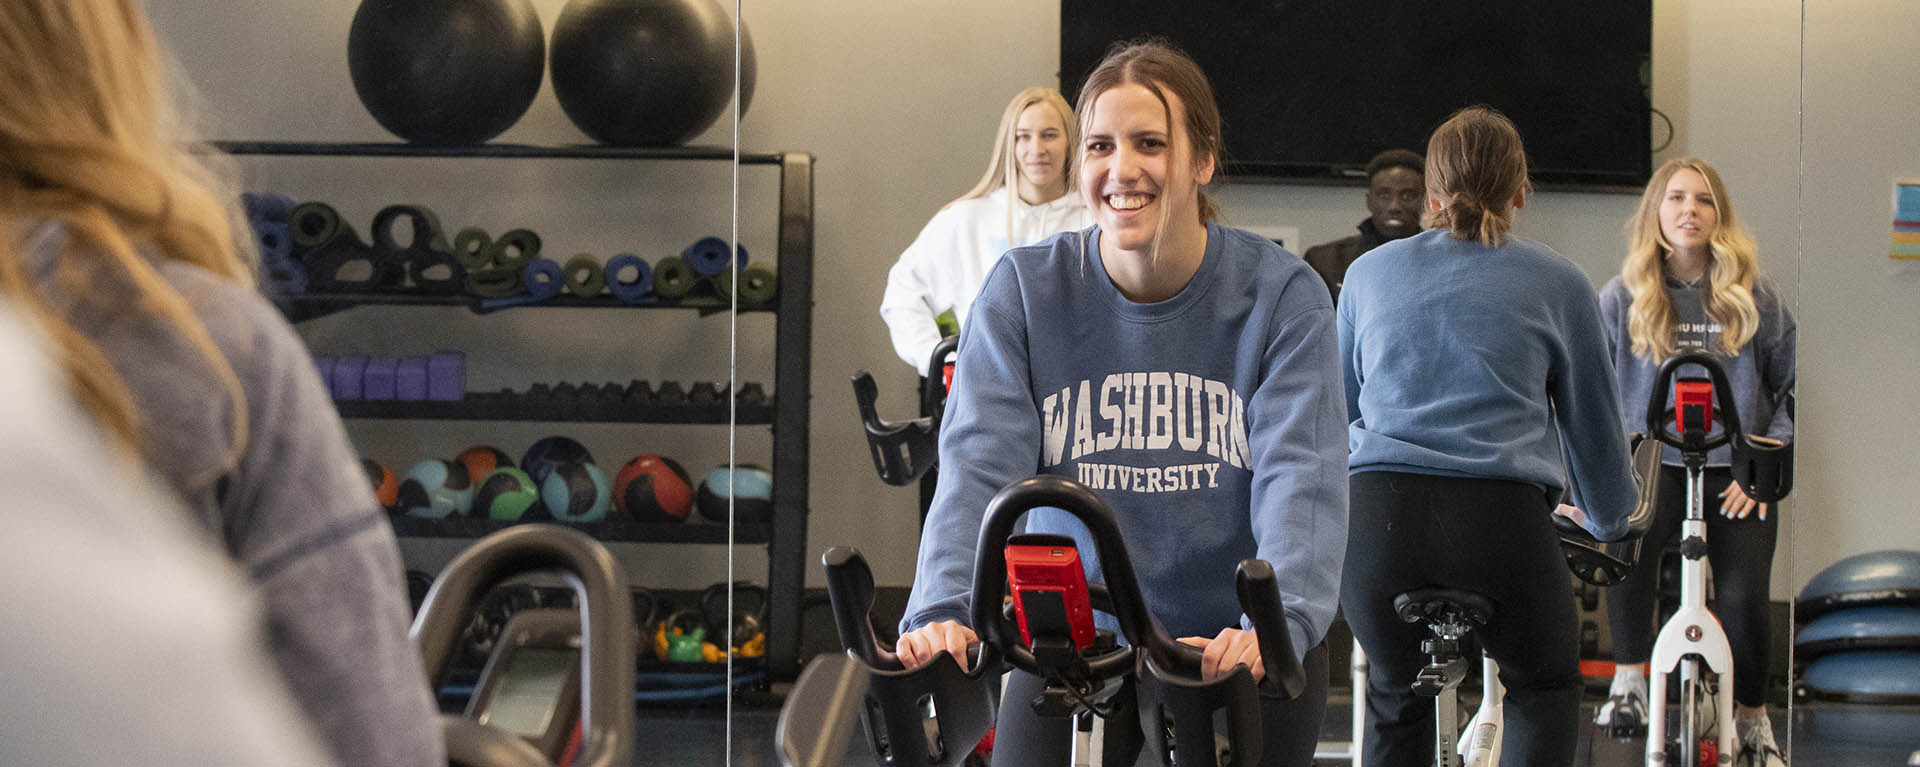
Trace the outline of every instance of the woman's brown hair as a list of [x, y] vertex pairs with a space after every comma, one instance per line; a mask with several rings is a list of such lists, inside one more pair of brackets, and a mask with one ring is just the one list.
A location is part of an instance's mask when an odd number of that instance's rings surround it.
[[[1436, 129], [1430, 138], [1425, 159], [1425, 183], [1429, 206], [1422, 223], [1429, 229], [1447, 229], [1454, 238], [1497, 247], [1512, 226], [1514, 200], [1531, 192], [1525, 150], [1518, 130], [1505, 115], [1485, 105], [1462, 108]], [[1431, 204], [1438, 201], [1437, 211]]]

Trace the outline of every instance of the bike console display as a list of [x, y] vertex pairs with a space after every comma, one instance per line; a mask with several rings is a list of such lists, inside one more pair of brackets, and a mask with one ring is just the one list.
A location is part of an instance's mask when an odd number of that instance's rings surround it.
[[484, 668], [467, 707], [467, 717], [521, 736], [545, 754], [560, 754], [573, 734], [579, 717], [580, 661], [579, 618], [572, 610], [538, 609], [515, 613], [506, 626]]
[[1674, 382], [1673, 397], [1675, 416], [1675, 431], [1681, 434], [1697, 433], [1703, 436], [1712, 430], [1714, 390], [1713, 383], [1709, 378], [1680, 378]]
[[1095, 633], [1090, 596], [1084, 570], [1073, 540], [1066, 536], [1032, 534], [1010, 537], [1004, 551], [1009, 589], [1023, 642], [1039, 651], [1045, 643], [1071, 642], [1071, 647], [1061, 645], [1060, 649], [1070, 652], [1085, 650], [1094, 643]]

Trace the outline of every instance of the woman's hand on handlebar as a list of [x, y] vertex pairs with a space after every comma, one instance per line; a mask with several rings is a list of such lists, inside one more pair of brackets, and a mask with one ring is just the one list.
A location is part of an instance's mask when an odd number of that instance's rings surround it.
[[1767, 518], [1768, 504], [1756, 502], [1745, 493], [1738, 482], [1730, 482], [1719, 495], [1723, 500], [1721, 511], [1724, 517], [1732, 519], [1743, 519], [1757, 509], [1759, 518], [1762, 522]]
[[1180, 643], [1202, 648], [1202, 681], [1210, 682], [1229, 675], [1237, 665], [1246, 665], [1250, 670], [1256, 683], [1264, 679], [1265, 669], [1255, 632], [1228, 627], [1211, 639], [1197, 636], [1179, 638]]
[[930, 661], [942, 651], [952, 655], [962, 672], [969, 672], [968, 647], [970, 643], [978, 641], [977, 634], [970, 628], [952, 620], [947, 620], [928, 624], [901, 635], [894, 650], [905, 667], [911, 669]]

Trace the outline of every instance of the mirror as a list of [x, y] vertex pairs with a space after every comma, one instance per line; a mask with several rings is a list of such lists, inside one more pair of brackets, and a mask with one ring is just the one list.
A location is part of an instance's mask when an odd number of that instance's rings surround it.
[[[1910, 4], [1878, 2], [1845, 5], [1805, 3], [1799, 79], [1803, 120], [1799, 147], [1799, 238], [1804, 260], [1799, 272], [1801, 438], [1797, 453], [1796, 490], [1786, 517], [1791, 545], [1790, 598], [1819, 577], [1837, 575], [1850, 558], [1887, 550], [1920, 551], [1920, 538], [1903, 513], [1902, 487], [1919, 406], [1910, 373], [1920, 358], [1907, 338], [1920, 323], [1920, 262], [1890, 258], [1892, 228], [1895, 181], [1920, 176], [1920, 146], [1910, 131], [1882, 129], [1914, 118], [1920, 103], [1894, 79], [1920, 62], [1900, 32], [1920, 23], [1920, 10]], [[1893, 761], [1914, 751], [1912, 719], [1886, 709], [1828, 700], [1856, 688], [1864, 679], [1844, 674], [1818, 693], [1796, 702], [1793, 755], [1803, 763]], [[1829, 659], [1800, 652], [1795, 663], [1807, 672]], [[1914, 678], [1902, 671], [1883, 679]]]
[[[978, 179], [997, 118], [1009, 95], [1027, 86], [1059, 84], [1059, 4], [747, 3], [743, 14], [757, 34], [760, 74], [755, 104], [741, 125], [743, 146], [803, 149], [822, 158], [818, 184], [820, 266], [813, 378], [817, 393], [809, 546], [854, 545], [866, 553], [882, 591], [901, 598], [912, 577], [919, 534], [916, 491], [877, 482], [844, 378], [863, 368], [876, 376], [882, 417], [912, 416], [916, 377], [894, 354], [877, 310], [889, 269], [932, 214]], [[1878, 125], [1895, 125], [1906, 112], [1876, 112], [1912, 60], [1889, 30], [1914, 28], [1909, 11], [1895, 3], [1806, 11], [1806, 80], [1802, 80], [1802, 9], [1799, 3], [1765, 5], [1657, 0], [1651, 4], [1653, 56], [1647, 75], [1653, 105], [1672, 121], [1650, 125], [1654, 164], [1686, 154], [1706, 158], [1722, 172], [1742, 220], [1758, 242], [1761, 267], [1799, 318], [1810, 360], [1828, 360], [1826, 373], [1810, 368], [1808, 380], [1829, 383], [1826, 394], [1805, 386], [1816, 427], [1804, 434], [1800, 490], [1784, 504], [1769, 592], [1776, 616], [1772, 666], [1777, 677], [1788, 671], [1786, 606], [1810, 573], [1796, 564], [1829, 561], [1862, 539], [1912, 527], [1884, 517], [1881, 524], [1827, 521], [1866, 508], [1902, 508], [1861, 494], [1901, 474], [1890, 466], [1858, 459], [1824, 428], [1842, 406], [1914, 389], [1893, 377], [1842, 375], [1841, 352], [1906, 355], [1912, 345], [1867, 332], [1843, 341], [1838, 303], [1868, 282], [1875, 317], [1911, 318], [1913, 272], [1878, 257], [1887, 179], [1857, 184], [1834, 166], [1841, 155], [1852, 158], [1845, 173], [1864, 174], [1915, 152]], [[1518, 217], [1519, 234], [1549, 243], [1581, 267], [1596, 287], [1618, 272], [1637, 192], [1545, 188]], [[1360, 185], [1310, 186], [1230, 178], [1216, 189], [1229, 225], [1293, 234], [1292, 251], [1349, 235], [1365, 213]], [[1912, 407], [1854, 412], [1847, 423], [1901, 445], [1891, 428]], [[1840, 267], [1821, 245], [1820, 268], [1802, 273], [1801, 243], [1854, 242]], [[1868, 38], [1879, 56], [1867, 73], [1852, 71], [1851, 43]], [[1784, 687], [1776, 680], [1772, 700], [1784, 703]], [[1851, 153], [1862, 142], [1876, 150], [1868, 156]], [[810, 566], [809, 585], [821, 586], [819, 573]], [[1854, 239], [1839, 241], [1845, 220]], [[1850, 483], [1833, 479], [1844, 464]], [[1901, 498], [1891, 487], [1874, 498]]]

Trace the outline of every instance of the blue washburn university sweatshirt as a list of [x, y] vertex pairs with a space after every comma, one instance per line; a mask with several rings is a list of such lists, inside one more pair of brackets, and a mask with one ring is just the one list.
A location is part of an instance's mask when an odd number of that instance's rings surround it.
[[1554, 493], [1570, 489], [1569, 502], [1588, 513], [1588, 531], [1605, 540], [1621, 536], [1636, 498], [1606, 339], [1594, 291], [1578, 268], [1542, 243], [1510, 235], [1499, 248], [1455, 239], [1444, 230], [1430, 230], [1371, 250], [1350, 266], [1339, 307], [1339, 335], [1350, 417], [1350, 464], [1354, 472], [1373, 470], [1529, 482]]
[[[959, 359], [940, 438], [940, 481], [920, 547], [918, 568], [902, 630], [949, 619], [970, 623], [970, 587], [979, 527], [987, 503], [1003, 486], [1041, 471], [1071, 478], [1093, 487], [1115, 512], [1151, 612], [1173, 636], [1210, 636], [1243, 622], [1232, 579], [1239, 559], [1265, 559], [1276, 569], [1296, 654], [1320, 642], [1336, 609], [1347, 527], [1344, 421], [1331, 300], [1319, 278], [1304, 262], [1254, 234], [1209, 223], [1204, 260], [1181, 293], [1165, 301], [1145, 304], [1129, 301], [1112, 285], [1097, 253], [1098, 230], [1071, 232], [1007, 253], [989, 275], [962, 332]], [[1057, 509], [1028, 514], [1028, 531], [1074, 535], [1093, 579], [1099, 579], [1099, 562], [1083, 526]]]

